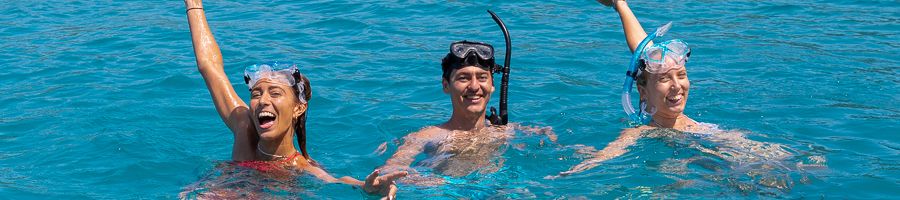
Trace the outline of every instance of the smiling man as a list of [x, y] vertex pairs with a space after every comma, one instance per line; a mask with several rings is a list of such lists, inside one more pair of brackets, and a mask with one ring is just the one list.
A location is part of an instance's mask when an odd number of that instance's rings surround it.
[[428, 155], [426, 159], [418, 162], [418, 166], [430, 168], [443, 175], [456, 176], [465, 176], [477, 170], [488, 170], [495, 169], [500, 164], [494, 160], [511, 134], [504, 126], [493, 126], [486, 118], [487, 105], [495, 88], [493, 84], [493, 74], [500, 66], [495, 64], [493, 45], [484, 43], [467, 41], [460, 41], [450, 44], [450, 51], [442, 60], [442, 84], [443, 91], [450, 99], [453, 108], [450, 119], [439, 125], [426, 127], [417, 132], [405, 136], [404, 141], [395, 154], [380, 168], [385, 171], [404, 170], [416, 171], [409, 168], [413, 163], [418, 155], [424, 152]]

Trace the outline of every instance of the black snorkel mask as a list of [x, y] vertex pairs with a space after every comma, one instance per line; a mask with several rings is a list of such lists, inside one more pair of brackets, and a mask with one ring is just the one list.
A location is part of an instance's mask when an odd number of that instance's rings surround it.
[[[479, 42], [465, 41], [465, 40], [452, 43], [450, 47], [450, 51], [443, 62], [448, 64], [450, 69], [457, 69], [464, 66], [477, 66], [492, 72], [502, 74], [500, 90], [499, 114], [495, 106], [490, 108], [491, 113], [485, 117], [494, 125], [507, 125], [509, 120], [508, 117], [508, 107], [507, 107], [509, 72], [510, 71], [511, 45], [509, 33], [503, 21], [493, 12], [489, 10], [487, 11], [501, 29], [505, 37], [506, 49], [505, 61], [503, 65], [496, 65], [494, 55], [494, 48], [489, 44]], [[444, 72], [449, 74], [449, 69]]]
[[499, 68], [495, 63], [494, 55], [494, 49], [492, 45], [486, 43], [462, 40], [452, 43], [449, 50], [450, 52], [447, 57], [450, 69], [458, 69], [467, 66], [474, 66], [494, 72]]

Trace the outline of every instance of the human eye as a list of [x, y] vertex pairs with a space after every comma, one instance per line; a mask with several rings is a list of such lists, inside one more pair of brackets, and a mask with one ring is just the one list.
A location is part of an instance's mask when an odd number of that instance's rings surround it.
[[667, 76], [661, 76], [658, 78], [658, 82], [662, 82], [664, 83], [669, 81], [671, 79]]
[[271, 89], [273, 90], [269, 90], [271, 91], [269, 92], [272, 97], [280, 97], [283, 93], [284, 92], [280, 89]]
[[470, 79], [469, 76], [463, 75], [459, 75], [461, 76], [457, 76], [456, 79], [458, 81], [462, 81], [464, 82], [469, 80]]
[[489, 76], [486, 74], [480, 74], [478, 78], [480, 79], [478, 80], [483, 82], [488, 80]]
[[261, 92], [258, 90], [255, 90], [251, 91], [251, 99], [256, 99], [260, 97], [261, 96]]

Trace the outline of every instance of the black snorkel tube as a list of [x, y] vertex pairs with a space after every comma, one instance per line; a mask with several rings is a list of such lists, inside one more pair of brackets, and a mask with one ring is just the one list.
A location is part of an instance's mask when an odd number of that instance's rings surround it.
[[506, 51], [504, 65], [495, 65], [493, 73], [502, 73], [502, 76], [500, 89], [499, 116], [497, 114], [497, 110], [493, 107], [490, 108], [491, 114], [487, 116], [491, 123], [495, 125], [508, 125], [508, 109], [507, 105], [508, 99], [508, 85], [510, 68], [511, 48], [511, 43], [508, 30], [503, 22], [498, 15], [488, 9], [487, 12], [488, 12], [501, 29], [504, 34], [506, 46]]

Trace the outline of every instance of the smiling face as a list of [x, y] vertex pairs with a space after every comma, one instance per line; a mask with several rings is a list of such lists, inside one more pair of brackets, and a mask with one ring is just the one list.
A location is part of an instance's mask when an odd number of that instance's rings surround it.
[[303, 113], [306, 109], [306, 104], [302, 104], [295, 93], [294, 89], [290, 86], [267, 79], [262, 79], [256, 83], [251, 90], [251, 95], [250, 108], [252, 112], [251, 118], [261, 139], [277, 139], [294, 133], [292, 132], [295, 119]]
[[466, 114], [477, 114], [484, 115], [486, 108], [488, 102], [494, 89], [493, 84], [493, 78], [490, 71], [474, 66], [468, 66], [453, 70], [448, 78], [443, 80], [443, 90], [450, 96], [453, 107], [455, 113]]
[[[643, 84], [639, 84], [638, 87], [642, 99], [646, 101], [649, 106], [655, 107], [657, 111], [653, 117], [675, 118], [681, 115], [684, 111], [690, 87], [690, 82], [687, 76], [686, 67], [680, 66], [659, 74], [651, 74], [644, 71], [646, 80]], [[668, 59], [666, 65], [674, 64], [674, 60], [670, 63]]]

